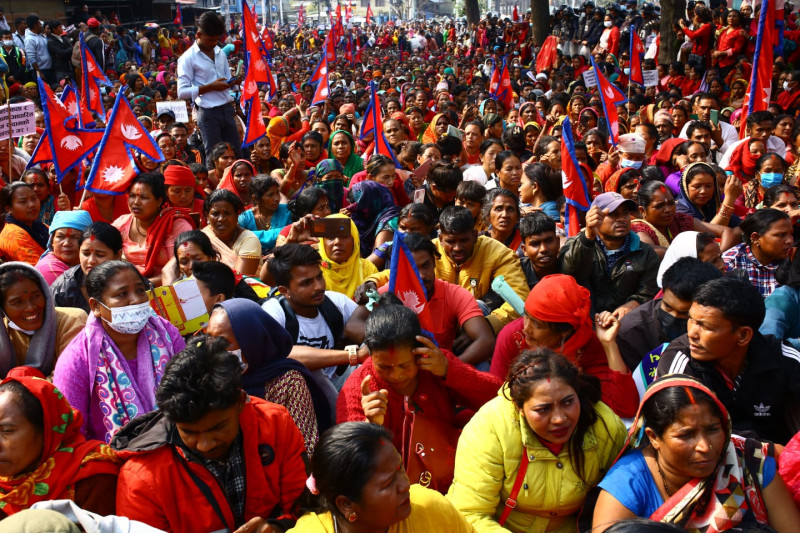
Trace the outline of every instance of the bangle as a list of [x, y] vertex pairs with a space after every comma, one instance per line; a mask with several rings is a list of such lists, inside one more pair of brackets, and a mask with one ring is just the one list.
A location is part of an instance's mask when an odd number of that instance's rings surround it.
[[355, 366], [359, 365], [357, 352], [358, 348], [358, 345], [348, 345], [343, 349], [347, 352], [350, 366]]
[[729, 218], [733, 215], [734, 211], [733, 207], [728, 206], [724, 204], [722, 204], [719, 209], [718, 211], [718, 215], [723, 216], [721, 217]]

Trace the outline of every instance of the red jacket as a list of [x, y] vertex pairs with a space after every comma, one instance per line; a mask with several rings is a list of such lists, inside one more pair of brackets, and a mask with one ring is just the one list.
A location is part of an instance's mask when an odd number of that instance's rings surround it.
[[[612, 371], [608, 366], [606, 355], [595, 335], [585, 347], [578, 361], [574, 361], [586, 374], [596, 376], [601, 382], [601, 399], [607, 405], [620, 417], [627, 418], [635, 416], [639, 402], [639, 397], [632, 374]], [[505, 378], [512, 363], [521, 352], [528, 349], [523, 332], [523, 318], [521, 317], [506, 325], [500, 332], [497, 339], [491, 365], [490, 372], [498, 377]]]
[[[194, 533], [224, 530], [234, 531], [242, 524], [235, 524], [233, 514], [220, 483], [206, 468], [185, 458], [182, 451], [167, 442], [167, 435], [173, 426], [159, 411], [138, 419], [141, 423], [126, 426], [114, 440], [113, 448], [134, 453], [120, 471], [117, 488], [117, 514], [146, 523], [156, 528], [175, 533]], [[255, 517], [285, 519], [294, 517], [294, 503], [304, 490], [306, 475], [303, 457], [305, 448], [302, 436], [285, 407], [250, 396], [240, 416], [246, 471], [246, 498], [244, 516], [245, 522]], [[206, 484], [225, 518], [224, 524], [189, 474], [187, 468]]]
[[744, 29], [740, 28], [736, 29], [729, 27], [720, 33], [716, 48], [720, 51], [726, 52], [726, 55], [717, 60], [720, 67], [729, 67], [735, 63], [739, 55], [743, 53], [748, 42], [748, 34]]
[[704, 23], [697, 29], [693, 30], [687, 27], [683, 29], [683, 33], [690, 38], [693, 42], [692, 54], [702, 56], [707, 62], [710, 57], [710, 40], [713, 30], [712, 24]]
[[[484, 404], [495, 397], [504, 382], [488, 373], [482, 372], [463, 362], [447, 350], [442, 350], [448, 360], [447, 378], [443, 380], [426, 371], [420, 371], [417, 389], [411, 400], [417, 405], [427, 418], [432, 418], [454, 427], [462, 427], [468, 420], [461, 417], [456, 421], [455, 405], [464, 406], [470, 410], [469, 417]], [[371, 391], [385, 389], [389, 391], [388, 406], [383, 426], [393, 432], [395, 445], [398, 450], [402, 450], [404, 412], [404, 399], [379, 377], [372, 364], [372, 359], [368, 358], [360, 367], [349, 376], [339, 395], [337, 403], [337, 423], [366, 420], [361, 404], [361, 384], [366, 375], [372, 375], [369, 385]]]

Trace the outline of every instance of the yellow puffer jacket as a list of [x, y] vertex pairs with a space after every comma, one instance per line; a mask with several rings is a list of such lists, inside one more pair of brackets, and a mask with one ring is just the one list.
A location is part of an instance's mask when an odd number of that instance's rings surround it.
[[[599, 419], [584, 435], [584, 469], [587, 484], [583, 483], [574, 471], [566, 444], [557, 457], [540, 443], [523, 416], [512, 402], [504, 397], [502, 389], [499, 396], [483, 406], [465, 427], [458, 443], [455, 467], [455, 478], [446, 497], [463, 513], [478, 532], [576, 532], [576, 518], [588, 491], [600, 481], [624, 445], [627, 430], [621, 420], [602, 401], [594, 405]], [[515, 482], [521, 461], [524, 446], [530, 459], [523, 486], [517, 497], [517, 505], [502, 528], [497, 522]]]

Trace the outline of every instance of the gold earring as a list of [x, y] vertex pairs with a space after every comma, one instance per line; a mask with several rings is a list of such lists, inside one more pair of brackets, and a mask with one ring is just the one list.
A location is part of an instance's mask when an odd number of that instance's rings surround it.
[[357, 516], [355, 512], [351, 512], [347, 517], [348, 521], [352, 523], [356, 521], [357, 517]]

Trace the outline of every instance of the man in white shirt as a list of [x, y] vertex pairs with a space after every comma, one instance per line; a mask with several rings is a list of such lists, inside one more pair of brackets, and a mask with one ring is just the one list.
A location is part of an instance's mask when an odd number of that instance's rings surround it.
[[774, 153], [785, 159], [786, 155], [786, 146], [782, 139], [776, 136], [772, 135], [774, 129], [775, 119], [774, 115], [768, 111], [757, 111], [747, 116], [746, 123], [746, 137], [732, 144], [720, 161], [721, 168], [727, 168], [734, 150], [742, 143], [751, 139], [758, 139], [765, 143], [767, 153]]
[[323, 373], [339, 390], [350, 370], [345, 365], [356, 366], [366, 358], [366, 352], [352, 353], [350, 345], [345, 349], [339, 349], [345, 336], [345, 326], [357, 306], [353, 300], [344, 294], [326, 290], [326, 284], [320, 265], [322, 256], [309, 245], [289, 243], [275, 249], [268, 266], [269, 272], [282, 296], [268, 299], [261, 307], [288, 331], [294, 340], [294, 346], [289, 356], [299, 361], [316, 374]]
[[[698, 116], [698, 120], [707, 122], [712, 125], [711, 138], [711, 149], [717, 152], [719, 159], [729, 149], [732, 144], [739, 140], [738, 132], [736, 128], [728, 123], [722, 122], [715, 124], [711, 121], [711, 110], [720, 110], [720, 104], [717, 97], [709, 93], [702, 93], [696, 97], [693, 109], [693, 113]], [[687, 129], [695, 121], [689, 120], [680, 132], [679, 137], [688, 139]]]
[[216, 13], [206, 12], [199, 19], [196, 41], [178, 60], [178, 98], [193, 102], [197, 107], [197, 123], [201, 133], [206, 157], [206, 163], [212, 170], [213, 162], [210, 156], [213, 147], [220, 142], [226, 142], [232, 145], [237, 159], [242, 159], [241, 142], [236, 125], [233, 104], [233, 97], [230, 93], [231, 86], [236, 85], [238, 80], [228, 83], [232, 75], [227, 57], [216, 44], [226, 35], [224, 20]]

